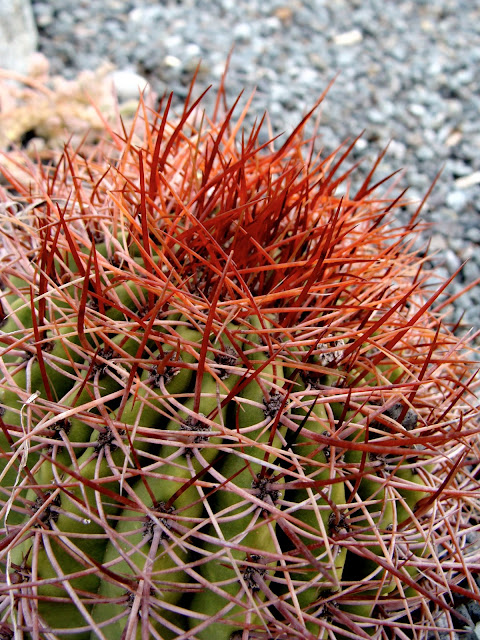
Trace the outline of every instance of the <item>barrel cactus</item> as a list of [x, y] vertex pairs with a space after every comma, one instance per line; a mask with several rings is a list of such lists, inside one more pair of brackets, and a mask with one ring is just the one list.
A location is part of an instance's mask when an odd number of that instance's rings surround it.
[[170, 117], [170, 101], [151, 113], [142, 101], [132, 129], [107, 130], [96, 146], [68, 147], [54, 164], [26, 161], [15, 175], [3, 169], [2, 209], [1, 312], [1, 557], [4, 585], [0, 594], [1, 638], [236, 640], [259, 639], [426, 638], [441, 616], [449, 628], [457, 624], [453, 607], [458, 597], [480, 598], [473, 575], [479, 564], [470, 542], [478, 526], [479, 462], [475, 366], [462, 338], [445, 322], [447, 282], [435, 287], [414, 242], [420, 207], [407, 225], [391, 224], [404, 200], [380, 195], [372, 171], [354, 191], [347, 166], [353, 143], [326, 157], [316, 151], [315, 141], [303, 133], [311, 113], [285, 141], [260, 142], [261, 122], [247, 134], [242, 130], [247, 107], [234, 119], [234, 108], [221, 114], [223, 88], [212, 115], [206, 115], [190, 97], [177, 120]]

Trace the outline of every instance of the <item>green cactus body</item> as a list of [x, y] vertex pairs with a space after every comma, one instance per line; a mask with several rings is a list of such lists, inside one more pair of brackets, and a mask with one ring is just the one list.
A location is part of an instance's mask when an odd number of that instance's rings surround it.
[[408, 510], [399, 500], [396, 506], [396, 515], [398, 523], [401, 523], [409, 518], [412, 511], [414, 511], [418, 503], [429, 496], [430, 492], [422, 491], [421, 488], [425, 486], [425, 482], [422, 477], [414, 468], [408, 467], [400, 468], [395, 472], [395, 477], [413, 483], [418, 486], [418, 489], [398, 489], [399, 493], [407, 504]]
[[[220, 640], [228, 640], [234, 631], [247, 622], [252, 626], [261, 626], [261, 619], [255, 612], [256, 608], [261, 609], [265, 599], [259, 581], [268, 580], [269, 562], [264, 554], [275, 554], [276, 550], [271, 527], [260, 514], [255, 525], [247, 535], [242, 537], [238, 543], [249, 548], [250, 553], [232, 549], [230, 562], [225, 566], [225, 553], [219, 559], [211, 558], [202, 568], [202, 576], [208, 583], [216, 586], [222, 592], [212, 591], [207, 587], [195, 595], [190, 605], [190, 610], [212, 619], [203, 629], [194, 631], [196, 637], [202, 640], [212, 638]], [[233, 540], [228, 530], [229, 526], [221, 527], [227, 539]], [[198, 621], [192, 616], [190, 622], [193, 630], [198, 626]], [[236, 598], [241, 604], [232, 604], [229, 596]], [[207, 548], [207, 551], [218, 552], [218, 547]]]
[[[39, 445], [32, 447], [28, 436], [34, 429], [44, 412], [36, 407], [36, 398], [46, 399], [47, 395], [39, 363], [35, 360], [21, 363], [21, 368], [12, 376], [12, 380], [1, 390], [1, 420], [4, 426], [0, 433], [0, 451], [11, 453], [0, 457], [0, 471], [2, 492], [10, 493], [22, 475], [23, 460], [27, 460], [30, 469], [39, 462]], [[73, 363], [80, 361], [80, 352], [68, 346], [71, 338], [65, 343], [56, 342], [48, 356], [51, 360], [56, 359], [54, 367], [45, 362], [45, 370], [48, 378], [50, 393], [60, 400], [74, 383], [74, 375]], [[15, 515], [15, 509], [18, 505], [18, 501], [10, 512], [9, 523], [22, 521], [22, 516]], [[19, 398], [19, 390], [26, 392]], [[23, 438], [22, 449], [18, 443]], [[15, 462], [11, 463], [14, 456]]]
[[[180, 569], [172, 572], [176, 565], [168, 551], [168, 545], [172, 544], [178, 561], [184, 563], [188, 562], [188, 554], [183, 547], [170, 540], [166, 532], [162, 532], [160, 546], [156, 550], [155, 557], [151, 559], [149, 540], [145, 541], [145, 532], [138, 528], [138, 521], [133, 520], [134, 512], [125, 510], [116, 528], [116, 534], [123, 537], [129, 531], [135, 531], [123, 545], [108, 544], [103, 562], [120, 573], [136, 575], [147, 562], [152, 562], [152, 588], [163, 589], [155, 586], [156, 575], [160, 581], [163, 577], [177, 584], [188, 581], [188, 575]], [[219, 393], [226, 391], [212, 374], [204, 371], [198, 413], [204, 417], [216, 411], [213, 421], [223, 425], [226, 415], [226, 409], [219, 406]], [[162, 451], [163, 458], [174, 457], [174, 462], [161, 468], [162, 474], [172, 475], [178, 479], [189, 480], [197, 467], [191, 448], [164, 444]], [[143, 481], [137, 481], [135, 493], [141, 504], [143, 494], [153, 495], [155, 504], [161, 506], [168, 502], [180, 487], [178, 482], [158, 479], [147, 481], [150, 487], [149, 493]], [[196, 487], [192, 485], [179, 495], [175, 502], [177, 510], [194, 503], [191, 507], [182, 510], [180, 515], [191, 518], [200, 517], [203, 508]], [[187, 412], [179, 411], [176, 417], [163, 426], [168, 430], [186, 429], [206, 434], [209, 430], [202, 421], [192, 420]], [[133, 623], [123, 618], [104, 627], [108, 638], [116, 638], [132, 623], [138, 638], [142, 636], [140, 615]], [[113, 613], [125, 611], [125, 605], [99, 605], [93, 610], [96, 621], [102, 622], [111, 618]], [[173, 394], [183, 392], [191, 379], [192, 370], [184, 369], [171, 381], [169, 389]], [[125, 588], [104, 580], [101, 586], [99, 595], [106, 598], [120, 598], [125, 595]], [[157, 407], [143, 407], [142, 419], [159, 423], [160, 414]], [[180, 597], [180, 592], [166, 588], [163, 597], [163, 603], [176, 603]], [[231, 391], [239, 377], [230, 373], [223, 382], [226, 389]], [[163, 625], [153, 622], [154, 627], [165, 637], [174, 637], [171, 631]], [[203, 335], [188, 329], [183, 338], [197, 342]], [[188, 398], [182, 404], [192, 412], [194, 406], [194, 398]], [[203, 451], [208, 461], [216, 456], [215, 448]], [[169, 610], [158, 612], [168, 620], [175, 620]], [[192, 444], [196, 444], [208, 435], [193, 436]], [[141, 544], [143, 539], [144, 543], [139, 551], [132, 554], [127, 551]], [[194, 361], [192, 357], [182, 353], [182, 360]], [[220, 442], [220, 438], [212, 437], [209, 441]], [[131, 418], [133, 407], [125, 413]], [[194, 526], [188, 519], [184, 526]], [[132, 563], [138, 567], [137, 571], [132, 571]]]
[[[383, 558], [385, 553], [381, 545], [372, 542], [372, 537], [378, 533], [384, 536], [392, 525], [394, 516], [394, 499], [386, 493], [382, 481], [382, 473], [369, 468], [372, 463], [368, 456], [364, 468], [370, 472], [361, 479], [355, 494], [356, 498], [352, 502], [353, 517], [357, 528], [365, 531], [364, 537], [368, 540], [368, 547], [369, 551]], [[348, 564], [353, 569], [349, 574], [350, 579], [361, 579], [378, 569], [378, 565], [375, 561], [357, 557]], [[353, 465], [357, 468], [362, 468], [362, 462], [364, 458], [361, 451], [348, 450], [345, 455], [345, 461], [347, 465]], [[382, 590], [382, 594], [387, 595], [396, 585], [384, 570], [380, 575], [384, 575], [386, 583]], [[364, 505], [375, 523], [376, 528], [372, 529], [371, 521], [358, 510], [357, 504]], [[351, 485], [355, 482], [352, 478]]]
[[[305, 627], [316, 637], [323, 638], [325, 633], [321, 620], [321, 608], [318, 604], [323, 595], [339, 590], [346, 556], [346, 548], [333, 543], [335, 522], [340, 529], [343, 518], [342, 510], [346, 502], [345, 487], [341, 474], [332, 472], [336, 465], [330, 465], [331, 447], [323, 447], [309, 437], [308, 433], [325, 435], [329, 434], [330, 424], [324, 403], [320, 402], [319, 393], [311, 393], [305, 381], [301, 379], [296, 384], [297, 393], [301, 398], [303, 405], [294, 408], [293, 412], [299, 417], [302, 430], [295, 438], [295, 449], [306, 459], [302, 466], [306, 484], [312, 485], [308, 488], [298, 488], [286, 493], [287, 503], [305, 504], [303, 508], [296, 509], [292, 514], [305, 528], [305, 535], [299, 535], [300, 539], [310, 550], [324, 571], [320, 571], [308, 564], [303, 572], [291, 572], [290, 577], [298, 586], [295, 597], [302, 611], [310, 617], [320, 617], [319, 624], [308, 618]], [[339, 506], [340, 508], [332, 512], [332, 505]]]
[[[200, 518], [203, 508], [196, 487], [192, 485], [179, 495], [174, 504], [176, 509], [166, 509], [166, 504], [180, 488], [182, 480], [187, 481], [193, 476], [186, 456], [181, 454], [169, 465], [163, 465], [160, 470], [162, 477], [155, 478], [151, 476], [139, 480], [131, 487], [139, 505], [148, 505], [154, 496], [154, 502], [145, 514], [131, 509], [124, 509], [119, 517], [115, 532], [106, 548], [103, 563], [116, 574], [131, 580], [129, 589], [124, 583], [115, 583], [109, 579], [102, 580], [99, 592], [99, 599], [105, 599], [105, 603], [100, 602], [95, 606], [92, 614], [95, 621], [100, 624], [105, 637], [113, 640], [122, 636], [123, 632], [132, 625], [131, 637], [142, 638], [142, 615], [147, 627], [150, 619], [145, 619], [145, 609], [140, 606], [138, 614], [131, 620], [131, 606], [126, 606], [138, 592], [137, 575], [148, 575], [150, 580], [141, 585], [140, 599], [148, 602], [147, 612], [156, 611], [160, 617], [173, 620], [171, 612], [156, 605], [158, 592], [162, 594], [160, 601], [166, 605], [179, 602], [181, 595], [177, 585], [188, 582], [190, 578], [181, 567], [188, 562], [188, 552], [181, 541], [183, 533], [178, 530], [178, 523], [188, 528], [192, 526], [190, 518]], [[153, 617], [151, 624], [164, 638], [174, 637], [167, 627]], [[176, 520], [169, 519], [172, 514], [179, 514]], [[116, 617], [113, 623], [101, 624]], [[169, 480], [163, 476], [172, 476], [176, 480]]]
[[[174, 347], [167, 344], [164, 348], [165, 354], [172, 354], [167, 366], [160, 369], [158, 364], [142, 373], [142, 385], [128, 400], [120, 415], [119, 419], [127, 424], [132, 425], [138, 424], [144, 426], [159, 428], [165, 428], [168, 421], [169, 399], [170, 395], [184, 394], [189, 387], [193, 376], [193, 369], [188, 366], [195, 363], [196, 357], [190, 350], [184, 349], [177, 353]], [[200, 341], [202, 337], [201, 333], [191, 328], [181, 326], [178, 330], [182, 342], [194, 345]], [[161, 389], [162, 382], [167, 390], [165, 397]]]
[[[100, 563], [103, 559], [108, 536], [103, 525], [96, 518], [103, 518], [113, 526], [112, 517], [118, 514], [120, 508], [109, 495], [103, 496], [89, 485], [78, 484], [75, 476], [70, 478], [66, 475], [61, 483], [66, 487], [71, 486], [71, 496], [65, 492], [61, 496], [55, 523], [51, 525], [75, 545], [75, 553], [67, 551], [53, 539], [51, 543], [52, 551], [62, 571], [66, 574], [81, 572], [84, 566], [76, 557], [79, 552], [87, 557], [87, 567], [90, 560]], [[120, 476], [125, 458], [123, 448], [115, 443], [115, 439], [109, 427], [105, 430], [92, 431], [91, 444], [78, 459], [72, 462], [72, 467], [84, 481], [96, 482], [113, 477], [111, 481], [102, 482], [102, 487], [117, 495], [120, 488]], [[148, 427], [157, 426], [159, 415], [158, 410], [142, 411], [139, 419], [139, 411], [146, 408], [140, 400], [132, 396], [127, 402], [120, 420], [115, 420], [119, 427], [117, 432], [121, 439], [121, 426], [141, 425]], [[54, 612], [46, 606], [41, 606], [39, 610], [47, 624], [51, 619], [58, 623], [61, 619], [65, 628], [75, 628], [80, 626], [78, 608], [73, 602], [58, 604]], [[182, 393], [187, 389], [191, 378], [191, 370], [184, 368], [166, 383], [167, 399], [171, 393]], [[93, 571], [72, 581], [73, 588], [95, 593], [99, 583], [98, 572]], [[44, 549], [40, 549], [37, 555], [37, 573], [45, 580], [55, 577], [56, 573]], [[16, 547], [12, 556], [14, 564], [21, 565], [30, 556], [29, 551], [34, 541], [28, 540]], [[65, 589], [56, 585], [47, 585], [39, 589], [46, 596], [65, 597]], [[149, 448], [148, 440], [133, 440], [135, 451], [139, 453]], [[108, 391], [117, 383], [104, 381], [104, 390]], [[182, 360], [191, 362], [194, 357], [184, 352]], [[197, 339], [202, 335], [191, 331], [186, 337]], [[117, 475], [112, 477], [112, 462], [118, 469]], [[155, 397], [160, 398], [160, 389], [153, 389]], [[144, 372], [144, 380], [151, 378], [151, 372]], [[132, 340], [129, 349], [135, 348]], [[98, 511], [98, 501], [103, 505]]]
[[[210, 431], [214, 430], [217, 423], [221, 428], [225, 428], [228, 408], [226, 404], [222, 407], [223, 401], [239, 382], [241, 376], [230, 371], [228, 367], [237, 366], [237, 356], [229, 341], [225, 337], [223, 341], [226, 345], [216, 354], [208, 350], [206, 357], [212, 368], [212, 372], [203, 371], [201, 383], [201, 391], [197, 410], [195, 413], [195, 399], [193, 395], [182, 402], [185, 410], [181, 409], [175, 412], [175, 416], [167, 423], [166, 430], [183, 431], [191, 431], [199, 434], [187, 437], [185, 445], [203, 442], [208, 443], [208, 447], [202, 448], [202, 456], [207, 463], [211, 463], [219, 453], [216, 445], [220, 446], [223, 440], [222, 436], [209, 435]], [[176, 448], [165, 445], [161, 452], [166, 459]], [[198, 472], [200, 467], [198, 462], [193, 463]], [[207, 419], [212, 421], [212, 427]], [[225, 361], [227, 366], [222, 366]]]
[[120, 321], [125, 319], [124, 310], [137, 311], [146, 305], [147, 290], [143, 287], [139, 286], [137, 282], [133, 281], [126, 281], [114, 287], [112, 292], [109, 291], [108, 294], [112, 301], [112, 306], [106, 310], [106, 317], [113, 321]]
[[[6, 347], [13, 342], [16, 337], [20, 337], [24, 340], [25, 329], [32, 329], [33, 324], [31, 306], [28, 301], [15, 297], [10, 306], [12, 310], [8, 314], [5, 320], [0, 326], [0, 344], [4, 344]], [[19, 361], [19, 357], [14, 353], [6, 351], [2, 354], [2, 359], [5, 364], [9, 364], [14, 362]]]
[[[53, 347], [49, 351], [44, 363], [50, 392], [57, 401], [73, 386], [75, 379], [74, 363], [80, 363], [84, 356], [78, 347], [79, 343], [78, 336], [72, 335], [72, 328], [60, 329], [58, 337], [49, 336], [53, 342]], [[40, 364], [36, 358], [30, 364], [27, 359], [24, 364], [12, 377], [12, 384], [7, 386], [3, 389], [2, 401], [4, 410], [3, 419], [6, 424], [21, 426], [20, 409], [23, 402], [19, 398], [18, 389], [24, 389], [29, 394], [37, 393], [41, 398], [46, 398], [47, 394]]]
[[[364, 532], [361, 536], [369, 552], [375, 554], [387, 565], [397, 566], [394, 561], [398, 554], [389, 532], [409, 516], [409, 512], [396, 497], [392, 489], [385, 489], [388, 485], [388, 478], [405, 479], [424, 487], [423, 479], [388, 454], [388, 446], [383, 454], [379, 453], [365, 454], [362, 450], [348, 449], [344, 457], [346, 464], [353, 469], [361, 469], [365, 474], [358, 484], [354, 477], [350, 480], [350, 488], [356, 487], [355, 494], [351, 494], [352, 504], [352, 520], [357, 531]], [[374, 575], [379, 586], [371, 590], [365, 589], [359, 597], [364, 600], [371, 599], [372, 604], [341, 604], [340, 609], [357, 617], [370, 618], [374, 615], [374, 605], [379, 595], [387, 596], [396, 590], [399, 578], [385, 568], [380, 568], [379, 563], [372, 559], [360, 556], [353, 552], [349, 552], [345, 561], [345, 571], [343, 577], [348, 581], [362, 581], [368, 584], [368, 576]], [[349, 436], [349, 440], [362, 443], [366, 442], [366, 433], [365, 420], [360, 412], [348, 411], [344, 419], [352, 425], [359, 424], [359, 428]], [[398, 493], [403, 497], [409, 509], [414, 509], [418, 502], [428, 494], [419, 490], [399, 489]], [[369, 440], [376, 444], [382, 436], [388, 434], [388, 427], [376, 420], [370, 421]], [[404, 409], [395, 405], [392, 409], [384, 410], [383, 414], [396, 419]], [[411, 423], [416, 421], [416, 417], [409, 411], [401, 424], [396, 424], [405, 428], [411, 428]], [[400, 569], [413, 579], [418, 575], [418, 570], [413, 566], [406, 565]], [[374, 624], [362, 623], [362, 629], [372, 635], [376, 628]], [[358, 505], [370, 512], [370, 518], [363, 517], [358, 509]], [[382, 536], [383, 544], [373, 542], [376, 535]], [[410, 596], [418, 595], [414, 589], [406, 589]], [[398, 376], [400, 372], [395, 368], [393, 375]], [[416, 549], [415, 554], [422, 554], [422, 549]]]
[[[261, 620], [255, 610], [266, 598], [256, 581], [257, 574], [263, 578], [271, 562], [264, 554], [277, 552], [274, 540], [275, 523], [260, 507], [252, 510], [241, 495], [219, 487], [211, 501], [217, 519], [217, 525], [211, 524], [209, 530], [210, 536], [218, 535], [218, 527], [222, 532], [222, 539], [230, 543], [235, 540], [250, 551], [229, 550], [226, 555], [222, 545], [205, 544], [205, 550], [213, 556], [201, 565], [201, 573], [206, 582], [217, 585], [221, 592], [203, 588], [194, 596], [190, 605], [191, 610], [218, 620], [220, 612], [226, 608], [221, 620], [210, 623], [194, 633], [200, 639], [215, 638], [228, 640], [237, 627], [245, 622], [245, 616], [249, 616], [249, 625], [261, 625]], [[247, 348], [253, 372], [262, 366], [262, 384], [253, 379], [240, 393], [241, 401], [236, 409], [236, 424], [241, 434], [247, 430], [247, 437], [256, 444], [239, 446], [239, 455], [235, 455], [236, 448], [223, 459], [218, 466], [219, 477], [231, 482], [240, 489], [251, 492], [271, 504], [281, 496], [274, 479], [275, 449], [280, 450], [282, 443], [280, 432], [272, 432], [271, 427], [281, 406], [281, 395], [274, 391], [274, 382], [282, 380], [283, 367], [271, 364], [263, 365], [269, 358], [265, 352]], [[240, 603], [229, 607], [228, 595], [235, 597]], [[268, 444], [272, 453], [267, 454], [260, 444]], [[252, 338], [254, 345], [261, 342], [258, 335]], [[198, 624], [198, 620], [191, 618], [192, 628]], [[253, 462], [252, 458], [258, 458], [258, 462]], [[268, 467], [261, 462], [271, 463]]]
[[[77, 486], [75, 478], [66, 476], [62, 480], [62, 486], [71, 488], [71, 497], [66, 493], [62, 493], [55, 510], [49, 514], [50, 520], [46, 522], [12, 552], [12, 561], [18, 566], [27, 566], [44, 580], [54, 579], [60, 570], [65, 575], [81, 572], [85, 566], [92, 568], [90, 572], [70, 581], [72, 588], [94, 593], [98, 587], [99, 576], [90, 560], [101, 563], [105, 541], [104, 527], [97, 522], [93, 514], [97, 511], [97, 493], [89, 486]], [[79, 620], [84, 619], [76, 604], [72, 602], [61, 585], [55, 582], [51, 584], [45, 584], [38, 588], [41, 595], [61, 598], [64, 602], [59, 602], [53, 610], [47, 603], [39, 603], [39, 612], [47, 625], [52, 624], [61, 628], [77, 628], [83, 626]], [[91, 481], [111, 475], [110, 466], [104, 452], [100, 456], [88, 450], [77, 460], [82, 479]], [[102, 516], [108, 518], [118, 511], [118, 507], [105, 500], [102, 506]], [[102, 486], [115, 492], [118, 487], [118, 479]], [[33, 548], [38, 537], [40, 546], [35, 556], [35, 566], [31, 566], [33, 552]], [[48, 529], [59, 533], [62, 537], [48, 535]], [[86, 564], [80, 560], [82, 556], [86, 557]], [[51, 561], [51, 557], [55, 557], [56, 567]], [[84, 633], [79, 636], [83, 639], [89, 635]], [[47, 535], [41, 530], [47, 527]], [[98, 439], [95, 432], [94, 443]], [[92, 517], [88, 517], [89, 507]]]
[[[66, 444], [72, 445], [75, 454], [81, 453], [82, 449], [77, 447], [88, 443], [92, 431], [92, 427], [87, 416], [81, 413], [82, 407], [95, 399], [95, 386], [100, 397], [104, 397], [117, 391], [121, 388], [122, 381], [116, 377], [114, 369], [110, 372], [107, 364], [99, 363], [91, 371], [92, 377], [87, 381], [85, 376], [91, 368], [83, 370], [82, 376], [56, 407], [56, 411], [66, 411], [75, 407], [79, 407], [79, 414], [70, 415], [66, 420], [62, 420], [52, 426], [50, 430], [52, 432], [50, 440], [58, 440], [58, 444], [50, 444], [45, 446], [41, 455], [38, 451], [28, 453], [29, 465], [32, 470], [35, 463], [41, 462], [39, 469], [34, 474], [35, 482], [41, 487], [48, 488], [54, 480], [53, 468], [56, 462], [68, 467], [72, 464], [72, 460], [70, 451]], [[132, 338], [126, 339], [122, 336], [115, 336], [111, 342], [112, 346], [121, 349], [121, 354], [134, 355], [139, 347], [138, 339]], [[10, 524], [20, 523], [25, 519], [22, 513], [23, 502], [19, 496], [12, 505], [8, 520]], [[17, 477], [18, 464], [6, 472], [2, 482], [2, 488], [7, 489], [14, 486], [21, 474]], [[27, 504], [35, 502], [39, 495], [39, 490], [31, 488], [23, 492]], [[4, 414], [4, 420], [16, 420], [16, 413], [7, 410]], [[115, 355], [114, 350], [110, 348], [103, 353], [110, 359]], [[0, 436], [4, 446], [7, 446], [7, 439], [3, 431]], [[98, 409], [94, 407], [89, 411], [89, 415], [99, 415]], [[0, 469], [4, 468], [7, 462], [2, 459]], [[45, 420], [55, 415], [46, 413]], [[28, 420], [24, 412], [24, 424]], [[15, 398], [13, 390], [11, 394]]]

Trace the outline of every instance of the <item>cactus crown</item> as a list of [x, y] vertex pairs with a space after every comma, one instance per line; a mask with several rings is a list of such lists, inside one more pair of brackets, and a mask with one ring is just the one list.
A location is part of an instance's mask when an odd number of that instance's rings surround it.
[[169, 120], [171, 98], [155, 112], [142, 100], [133, 127], [114, 133], [106, 123], [105, 137], [94, 146], [67, 149], [54, 165], [26, 163], [22, 177], [2, 170], [11, 187], [2, 192], [2, 400], [1, 504], [3, 541], [1, 554], [7, 586], [1, 598], [5, 633], [21, 631], [33, 638], [280, 638], [425, 637], [442, 611], [453, 627], [455, 601], [469, 592], [479, 600], [469, 536], [478, 528], [478, 438], [475, 372], [461, 340], [443, 323], [445, 282], [434, 291], [422, 257], [412, 249], [421, 206], [406, 226], [390, 224], [403, 199], [380, 197], [373, 177], [377, 164], [354, 193], [344, 166], [355, 141], [324, 158], [303, 132], [313, 110], [285, 141], [259, 142], [263, 120], [246, 135], [241, 129], [250, 103], [234, 121], [234, 107], [221, 116], [223, 85], [211, 118], [188, 96], [181, 118]]

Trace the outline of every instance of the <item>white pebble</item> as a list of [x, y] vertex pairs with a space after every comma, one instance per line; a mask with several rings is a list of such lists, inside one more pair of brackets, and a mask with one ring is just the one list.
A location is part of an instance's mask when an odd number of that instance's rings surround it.
[[476, 171], [468, 175], [458, 178], [455, 182], [455, 186], [459, 189], [466, 189], [472, 186], [476, 185], [480, 183], [480, 171]]
[[239, 23], [234, 27], [233, 32], [234, 39], [238, 41], [247, 42], [251, 40], [252, 34], [252, 30], [251, 26], [247, 23]]
[[164, 59], [164, 63], [167, 67], [174, 68], [178, 68], [182, 64], [180, 59], [178, 57], [171, 55], [166, 55]]
[[335, 35], [334, 38], [334, 43], [338, 45], [344, 46], [348, 46], [359, 43], [363, 40], [363, 36], [360, 30], [355, 29], [350, 31]]
[[462, 210], [466, 204], [467, 200], [467, 196], [464, 192], [460, 191], [453, 191], [448, 194], [446, 198], [446, 205], [455, 211], [458, 212]]
[[150, 86], [147, 80], [140, 75], [132, 71], [124, 70], [115, 70], [110, 75], [113, 82], [116, 93], [120, 102], [126, 102], [133, 99], [138, 99], [141, 92], [147, 92], [150, 90]]

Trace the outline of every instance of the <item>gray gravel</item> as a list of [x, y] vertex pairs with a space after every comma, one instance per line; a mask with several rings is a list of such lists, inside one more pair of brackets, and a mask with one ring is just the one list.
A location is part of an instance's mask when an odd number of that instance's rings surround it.
[[[468, 259], [451, 290], [455, 292], [480, 277], [480, 70], [480, 6], [477, 0], [182, 0], [157, 2], [150, 0], [32, 0], [41, 50], [50, 59], [52, 70], [70, 77], [83, 68], [93, 69], [106, 61], [144, 75], [158, 92], [173, 90], [180, 99], [184, 96], [196, 65], [202, 61], [198, 90], [219, 82], [229, 50], [234, 46], [228, 77], [228, 93], [232, 99], [242, 90], [257, 89], [251, 113], [261, 115], [268, 108], [275, 131], [289, 131], [337, 74], [322, 111], [321, 141], [327, 152], [334, 149], [346, 138], [366, 130], [352, 158], [365, 157], [365, 170], [389, 141], [390, 147], [378, 177], [403, 168], [399, 187], [409, 186], [409, 195], [414, 200], [423, 196], [438, 172], [443, 170], [422, 217], [435, 225], [428, 234], [433, 249], [439, 249], [440, 274], [449, 275]], [[456, 319], [464, 312], [464, 324], [480, 329], [480, 287], [475, 287], [456, 303]]]

